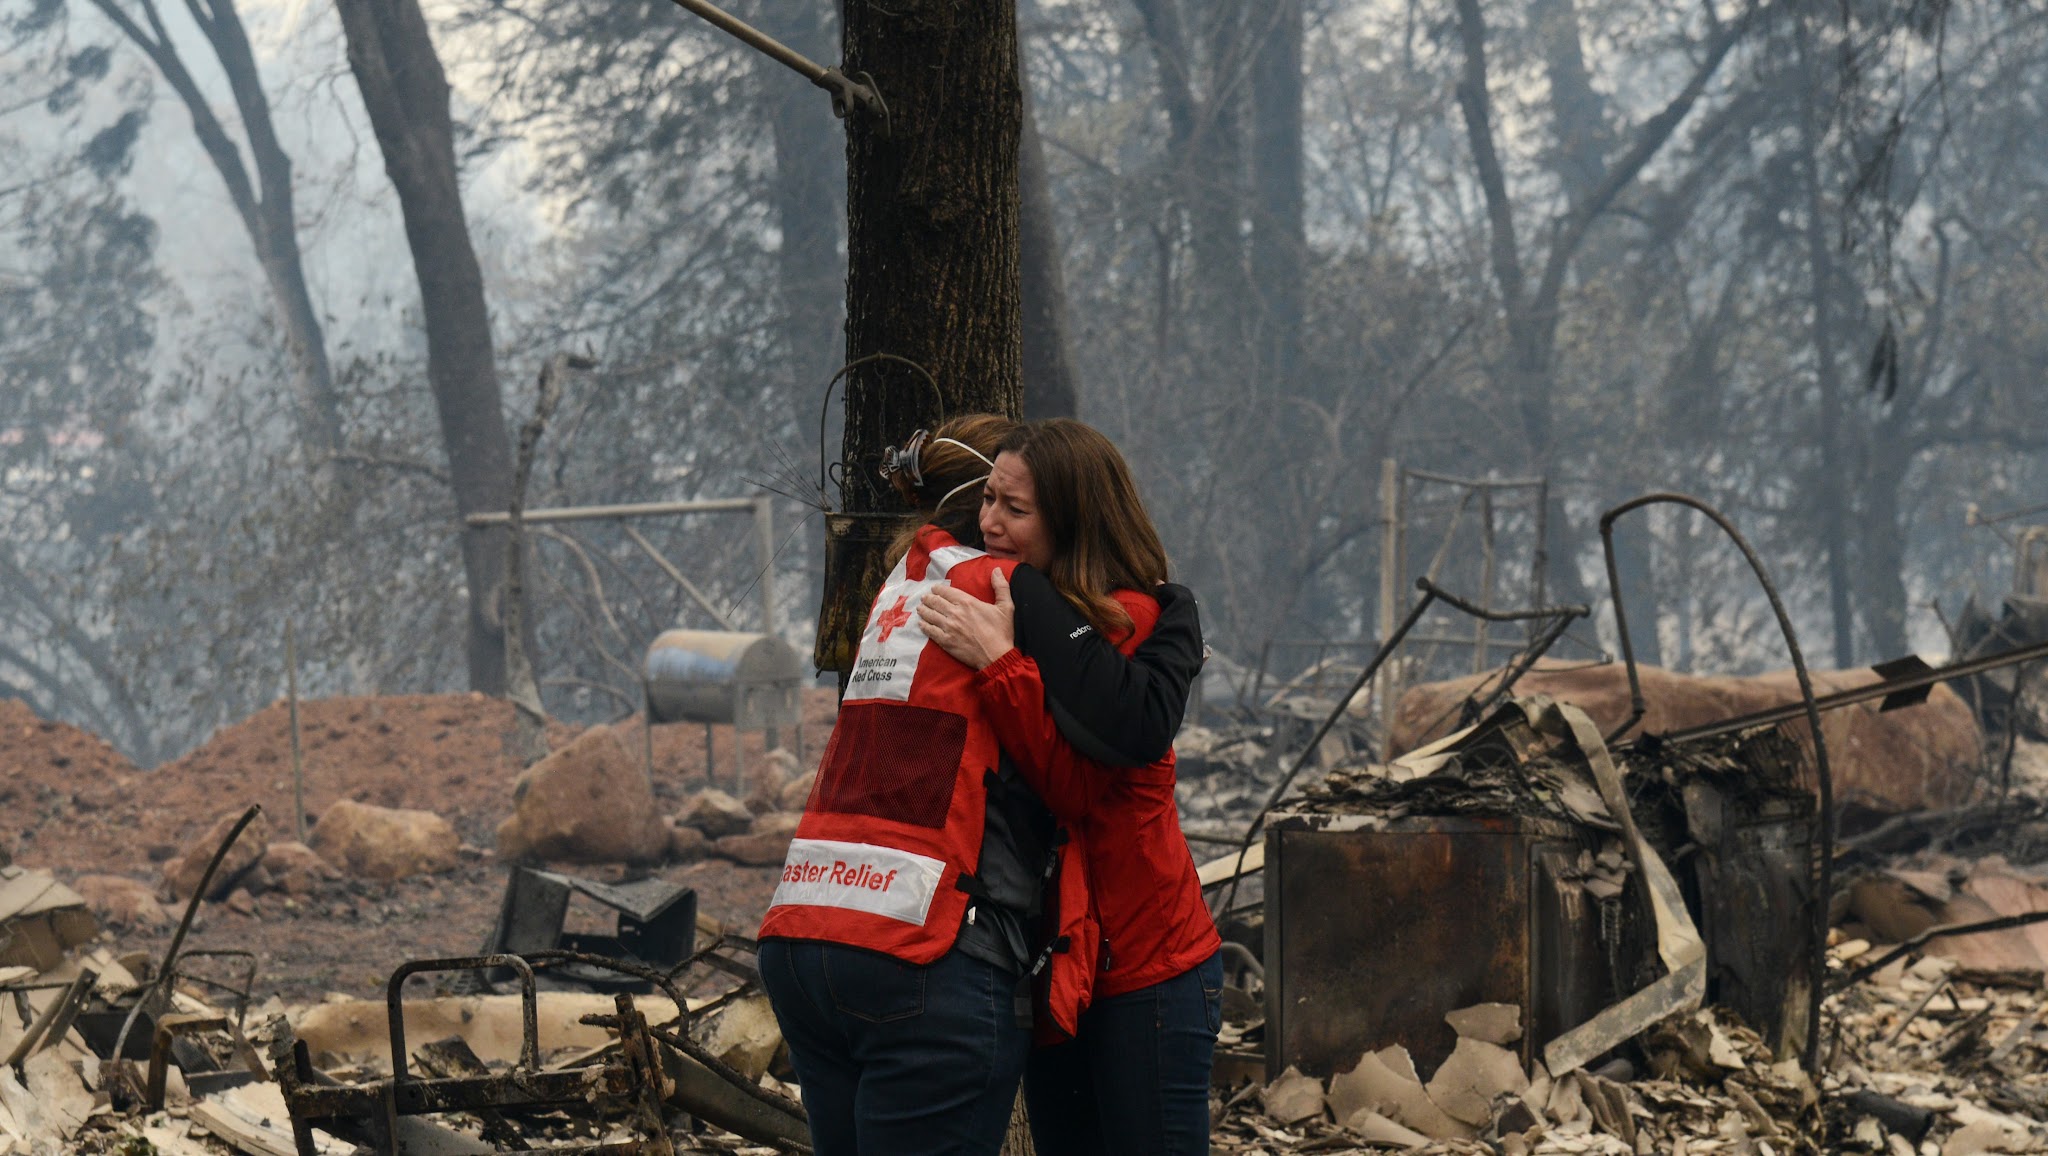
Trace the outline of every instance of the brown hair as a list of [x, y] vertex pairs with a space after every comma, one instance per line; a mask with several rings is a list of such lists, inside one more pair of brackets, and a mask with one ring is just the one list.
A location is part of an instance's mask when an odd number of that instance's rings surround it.
[[[945, 420], [925, 438], [916, 455], [920, 481], [914, 480], [910, 468], [898, 468], [887, 477], [893, 488], [917, 509], [922, 524], [936, 525], [964, 545], [979, 547], [982, 541], [979, 526], [981, 487], [972, 483], [987, 476], [991, 466], [982, 458], [993, 459], [1004, 440], [1017, 428], [1018, 423], [996, 414], [971, 414]], [[907, 553], [920, 527], [915, 525], [898, 535], [886, 556], [891, 568]], [[977, 457], [956, 441], [983, 455]]]
[[1119, 588], [1147, 592], [1168, 578], [1168, 560], [1123, 456], [1103, 434], [1078, 420], [1060, 418], [1020, 425], [1001, 441], [1000, 450], [1017, 454], [1032, 475], [1036, 509], [1051, 536], [1052, 554], [1046, 573], [1053, 586], [1106, 637], [1121, 633], [1133, 626], [1129, 616], [1110, 594]]

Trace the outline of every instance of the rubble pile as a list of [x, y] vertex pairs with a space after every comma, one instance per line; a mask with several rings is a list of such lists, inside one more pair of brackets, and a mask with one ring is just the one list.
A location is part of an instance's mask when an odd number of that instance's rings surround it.
[[[1915, 1156], [2048, 1152], [2048, 1031], [2040, 989], [1972, 983], [1954, 961], [1931, 956], [1909, 964], [1903, 960], [1830, 1000], [1831, 1055], [1817, 1087], [1794, 1060], [1776, 1060], [1759, 1035], [1712, 1008], [1662, 1024], [1642, 1040], [1643, 1073], [1626, 1060], [1553, 1079], [1538, 1062], [1525, 1072], [1505, 1047], [1463, 1036], [1458, 1051], [1425, 1082], [1398, 1046], [1363, 1055], [1356, 1066], [1323, 1082], [1291, 1070], [1271, 1083], [1218, 1091], [1212, 1103], [1218, 1153], [1375, 1152], [1391, 1148], [1420, 1154], [1769, 1154], [1865, 1152]], [[1847, 941], [1830, 952], [1837, 969], [1872, 950], [1864, 941]]]
[[[665, 979], [651, 972], [640, 993], [544, 990], [534, 994], [530, 1020], [521, 995], [443, 995], [405, 990], [408, 977], [461, 971], [459, 964], [404, 964], [391, 981], [406, 994], [395, 1013], [385, 1000], [336, 997], [290, 1008], [274, 996], [258, 1001], [250, 986], [206, 982], [191, 968], [200, 951], [153, 958], [99, 942], [81, 897], [43, 872], [0, 868], [0, 944], [13, 947], [0, 967], [0, 1156], [58, 1156], [73, 1153], [168, 1156], [333, 1156], [360, 1151], [465, 1153], [616, 1144], [615, 1152], [775, 1152], [806, 1139], [802, 1112], [773, 1073], [788, 1075], [785, 1047], [752, 973], [746, 942], [700, 920], [712, 940]], [[613, 966], [614, 978], [635, 979], [630, 963]], [[557, 962], [538, 952], [528, 974]]]
[[[1822, 731], [1834, 759], [1834, 796], [1853, 813], [1880, 815], [1959, 806], [1985, 798], [1989, 786], [1979, 773], [1985, 761], [1976, 713], [1957, 691], [1940, 684], [1910, 710], [1885, 710], [1878, 700], [1823, 714]], [[1712, 677], [1678, 674], [1649, 665], [1637, 667], [1646, 707], [1635, 734], [1658, 735], [1800, 700], [1794, 672], [1778, 671], [1751, 677]], [[1619, 663], [1565, 663], [1545, 659], [1514, 685], [1517, 696], [1544, 696], [1582, 708], [1608, 734], [1632, 713], [1627, 668]], [[1391, 730], [1390, 749], [1396, 755], [1415, 749], [1459, 726], [1461, 704], [1494, 673], [1411, 687], [1401, 696]], [[1864, 687], [1881, 679], [1872, 669], [1811, 671], [1816, 695]], [[1805, 741], [1805, 722], [1796, 720], [1786, 730]]]
[[[1507, 1046], [1521, 1038], [1518, 1008], [1490, 1005], [1447, 1015], [1461, 1033], [1458, 1048], [1425, 1082], [1405, 1050], [1397, 1046], [1363, 1054], [1355, 1066], [1323, 1081], [1291, 1071], [1261, 1089], [1251, 1085], [1214, 1099], [1217, 1134], [1211, 1150], [1221, 1153], [1406, 1151], [1425, 1154], [1584, 1153], [1619, 1156], [1653, 1153], [1814, 1153], [1838, 1151], [1823, 1134], [1820, 1094], [1795, 1061], [1776, 1061], [1758, 1035], [1705, 1009], [1659, 1028], [1644, 1044], [1649, 1070], [1640, 1077], [1627, 1061], [1553, 1078], [1538, 1061], [1526, 1072]], [[1456, 1022], [1473, 1011], [1486, 1013], [1480, 1025]]]

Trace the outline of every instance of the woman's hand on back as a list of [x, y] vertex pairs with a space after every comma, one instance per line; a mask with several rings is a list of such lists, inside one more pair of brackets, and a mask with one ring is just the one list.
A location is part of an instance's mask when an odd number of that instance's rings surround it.
[[974, 670], [981, 671], [1015, 647], [1014, 606], [1006, 576], [999, 569], [991, 575], [995, 603], [991, 604], [950, 586], [939, 586], [921, 600], [918, 613], [923, 632], [953, 658]]

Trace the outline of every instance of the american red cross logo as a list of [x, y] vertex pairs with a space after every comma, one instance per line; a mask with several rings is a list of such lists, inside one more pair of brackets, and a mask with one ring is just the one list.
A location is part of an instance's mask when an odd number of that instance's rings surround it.
[[880, 626], [879, 641], [886, 643], [895, 629], [908, 623], [911, 616], [906, 609], [907, 595], [898, 598], [893, 606], [882, 612], [878, 619]]

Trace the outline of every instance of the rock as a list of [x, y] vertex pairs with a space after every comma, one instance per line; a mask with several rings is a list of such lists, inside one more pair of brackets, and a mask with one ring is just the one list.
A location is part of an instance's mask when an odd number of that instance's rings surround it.
[[1520, 1039], [1522, 1034], [1520, 1005], [1497, 1003], [1485, 1003], [1450, 1012], [1443, 1018], [1460, 1037], [1496, 1045], [1507, 1045]]
[[[196, 891], [210, 861], [243, 812], [238, 811], [221, 817], [211, 828], [165, 865], [165, 877], [175, 898], [187, 901]], [[258, 864], [269, 841], [269, 823], [264, 815], [259, 814], [240, 835], [223, 860], [212, 880], [207, 900], [221, 899], [237, 886], [242, 875]]]
[[1265, 1115], [1284, 1126], [1291, 1126], [1322, 1115], [1325, 1107], [1325, 1097], [1322, 1083], [1314, 1077], [1305, 1075], [1290, 1065], [1281, 1075], [1266, 1086], [1261, 1094]]
[[691, 797], [677, 814], [677, 821], [696, 828], [712, 839], [739, 834], [750, 830], [753, 822], [753, 812], [742, 802], [722, 790], [706, 789]]
[[274, 888], [288, 895], [302, 897], [317, 893], [325, 882], [339, 878], [340, 874], [334, 867], [305, 844], [293, 841], [270, 844], [260, 866], [270, 877]]
[[72, 885], [104, 923], [111, 926], [135, 929], [158, 926], [169, 922], [169, 916], [158, 902], [154, 889], [136, 879], [111, 875], [86, 875], [78, 878]]
[[262, 862], [260, 862], [243, 875], [238, 882], [239, 889], [245, 890], [252, 896], [263, 894], [276, 889], [276, 882]]
[[669, 841], [667, 855], [672, 862], [690, 862], [703, 858], [711, 852], [711, 840], [700, 830], [671, 820], [668, 826]]
[[611, 727], [597, 726], [527, 769], [514, 783], [515, 813], [497, 828], [498, 858], [510, 861], [545, 859], [579, 862], [652, 863], [668, 853], [669, 833], [659, 813], [642, 763], [632, 756]]
[[799, 765], [794, 756], [780, 747], [767, 752], [749, 771], [743, 780], [747, 785], [746, 804], [756, 813], [781, 809], [780, 795], [784, 788], [799, 775]]
[[444, 872], [456, 866], [460, 841], [449, 822], [428, 811], [390, 809], [341, 800], [327, 808], [312, 831], [310, 850], [349, 876], [389, 882], [414, 875]]
[[796, 813], [772, 811], [757, 816], [750, 827], [748, 834], [792, 837], [801, 823], [801, 815]]
[[779, 866], [784, 862], [791, 840], [790, 834], [759, 833], [729, 835], [714, 841], [716, 853], [739, 864], [751, 866]]
[[785, 811], [800, 812], [805, 809], [816, 780], [816, 771], [810, 771], [788, 783], [782, 790], [779, 799], [780, 809]]
[[253, 917], [256, 913], [256, 909], [253, 896], [247, 889], [238, 888], [229, 894], [224, 903], [227, 908], [241, 915]]

